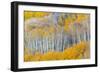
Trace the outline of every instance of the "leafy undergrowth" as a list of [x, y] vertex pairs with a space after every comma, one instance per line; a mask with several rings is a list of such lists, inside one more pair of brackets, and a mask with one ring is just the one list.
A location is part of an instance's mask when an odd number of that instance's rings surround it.
[[46, 52], [48, 53], [41, 54], [37, 52], [33, 55], [32, 54], [28, 55], [30, 54], [25, 54], [24, 56], [24, 60], [25, 62], [34, 61], [43, 61], [56, 60], [70, 60], [83, 59], [89, 58], [91, 56], [89, 55], [90, 53], [89, 47], [90, 49], [89, 44], [89, 42], [81, 42], [79, 43], [72, 46], [73, 47], [65, 48], [66, 49], [62, 52], [58, 52], [52, 51]]

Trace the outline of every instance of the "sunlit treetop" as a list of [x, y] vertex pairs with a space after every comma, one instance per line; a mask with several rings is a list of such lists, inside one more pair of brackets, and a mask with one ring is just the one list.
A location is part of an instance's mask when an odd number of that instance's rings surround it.
[[29, 11], [25, 11], [24, 14], [25, 20], [29, 19], [33, 17], [37, 18], [47, 16], [51, 13], [47, 12], [35, 12]]
[[89, 17], [87, 14], [77, 14], [77, 20], [75, 20], [79, 23], [80, 23], [85, 20]]

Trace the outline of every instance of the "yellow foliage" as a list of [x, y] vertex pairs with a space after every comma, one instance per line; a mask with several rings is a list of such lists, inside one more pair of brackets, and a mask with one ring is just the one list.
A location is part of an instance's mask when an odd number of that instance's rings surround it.
[[29, 54], [25, 54], [24, 56], [24, 60], [25, 62], [30, 61], [31, 61], [31, 58], [33, 58], [33, 55]]
[[41, 58], [41, 54], [37, 52], [33, 55], [31, 53], [30, 55], [26, 54], [24, 56], [24, 61], [27, 61], [25, 62], [30, 61], [39, 61]]
[[50, 31], [47, 31], [51, 34], [55, 32], [55, 30], [54, 26], [51, 26], [47, 29]]
[[34, 28], [36, 29], [32, 29], [32, 31], [30, 33], [32, 38], [34, 38], [38, 36], [38, 28]]
[[70, 14], [70, 16], [73, 22], [77, 19], [77, 18], [76, 14]]
[[25, 55], [26, 54], [28, 54], [28, 49], [26, 47], [24, 50]]
[[86, 43], [88, 42], [80, 42], [79, 44], [75, 45], [75, 46], [80, 53], [83, 53], [86, 49], [88, 44]]
[[[84, 57], [85, 52], [86, 53], [87, 48], [90, 48], [88, 46], [90, 45], [86, 44], [89, 42], [81, 42], [77, 44], [72, 46], [73, 47], [65, 48], [66, 49], [62, 52], [50, 51], [46, 52], [48, 53], [41, 54], [37, 52], [33, 55], [26, 55], [25, 53], [24, 60], [25, 61], [41, 61], [54, 60], [68, 60], [75, 59], [73, 60], [78, 59], [83, 59]], [[89, 53], [89, 52], [88, 51], [88, 53]]]
[[29, 11], [25, 11], [24, 14], [25, 20], [33, 17], [37, 18], [47, 16], [51, 13], [45, 12], [35, 12]]
[[67, 18], [66, 17], [64, 24], [64, 30], [67, 31], [69, 30], [69, 26], [74, 22], [71, 17]]
[[49, 35], [48, 31], [45, 31], [43, 36], [45, 37], [49, 36]]
[[33, 61], [37, 61], [41, 60], [41, 54], [37, 52], [36, 52], [30, 60]]
[[85, 20], [86, 18], [87, 20], [88, 15], [84, 14], [77, 14], [77, 20], [76, 21], [80, 23], [80, 22]]
[[53, 60], [60, 60], [64, 57], [63, 56], [62, 52], [55, 52], [54, 51], [53, 56], [55, 59]]
[[50, 51], [52, 52], [48, 52], [42, 55], [41, 60], [61, 60], [62, 58], [62, 52], [58, 52]]
[[34, 12], [33, 15], [34, 13], [34, 17], [42, 17], [47, 16], [51, 13], [47, 12]]
[[44, 54], [43, 54], [41, 58], [41, 60], [53, 60], [54, 59], [53, 54], [55, 52], [48, 52]]
[[53, 35], [55, 31], [54, 27], [45, 27], [43, 28], [36, 28], [34, 29], [30, 32], [32, 37], [34, 38], [35, 37], [39, 36], [44, 37], [48, 37], [52, 36], [52, 33]]
[[34, 12], [29, 11], [25, 11], [24, 14], [24, 16], [25, 20], [26, 20], [32, 17], [33, 13]]
[[78, 57], [79, 53], [74, 47], [69, 48], [65, 49], [65, 51], [63, 53], [64, 59], [76, 59]]

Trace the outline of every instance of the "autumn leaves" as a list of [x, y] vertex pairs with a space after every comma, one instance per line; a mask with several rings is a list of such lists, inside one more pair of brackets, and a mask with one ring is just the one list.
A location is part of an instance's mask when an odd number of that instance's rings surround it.
[[[29, 61], [42, 61], [55, 60], [73, 60], [74, 59], [75, 60], [80, 59], [84, 58], [82, 59], [89, 58], [89, 52], [88, 49], [89, 51], [89, 42], [81, 42], [77, 44], [76, 44], [69, 48], [67, 48], [62, 52], [50, 51], [46, 53], [42, 54], [41, 54], [38, 52], [37, 51], [34, 55], [30, 54], [32, 55], [26, 55], [25, 53], [24, 59], [26, 62]], [[87, 51], [88, 51], [87, 53], [86, 51]]]
[[55, 60], [63, 60], [68, 59], [66, 60], [75, 59], [80, 59], [89, 58], [90, 50], [89, 44], [90, 36], [89, 14], [70, 13], [66, 13], [48, 12], [36, 12], [26, 11], [24, 12], [25, 22], [25, 31], [24, 44], [25, 42], [24, 48], [25, 46], [24, 60], [25, 62], [30, 61], [38, 61]]

